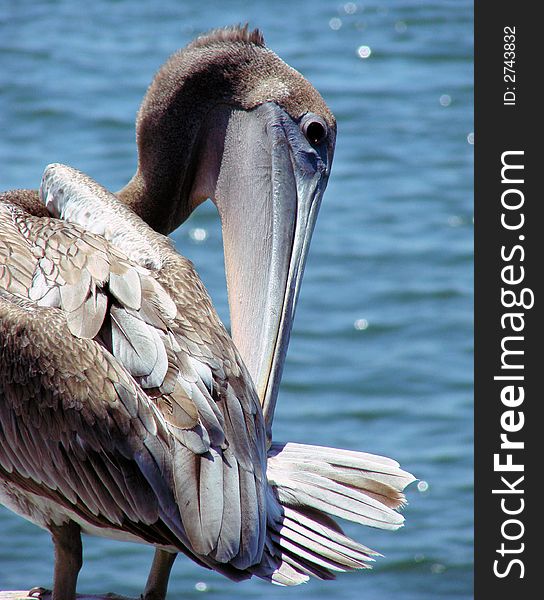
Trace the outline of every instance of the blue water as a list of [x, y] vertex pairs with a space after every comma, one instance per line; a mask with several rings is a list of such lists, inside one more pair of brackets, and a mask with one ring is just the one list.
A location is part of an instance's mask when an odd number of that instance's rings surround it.
[[[263, 29], [268, 45], [300, 71], [321, 91], [337, 118], [339, 133], [333, 172], [314, 234], [283, 380], [274, 432], [276, 438], [366, 450], [396, 458], [423, 482], [410, 488], [405, 527], [394, 534], [346, 524], [348, 533], [385, 555], [371, 572], [342, 575], [335, 583], [315, 581], [295, 589], [281, 589], [257, 580], [237, 585], [180, 557], [173, 569], [170, 598], [244, 598], [280, 599], [319, 598], [416, 600], [472, 597], [473, 456], [472, 385], [472, 179], [473, 157], [472, 90], [472, 3], [466, 0], [406, 0], [345, 3], [312, 0], [264, 2], [136, 1], [0, 0], [0, 189], [37, 186], [46, 163], [63, 161], [87, 172], [114, 191], [122, 187], [135, 169], [134, 116], [152, 75], [170, 53], [210, 27], [247, 21]], [[0, 508], [0, 590], [52, 584], [52, 549], [47, 533]], [[87, 592], [111, 591], [136, 596], [142, 591], [152, 555], [151, 548], [91, 538], [84, 540], [85, 562], [78, 587]], [[194, 261], [224, 319], [228, 320], [219, 224], [212, 204], [203, 206], [174, 236], [178, 249]], [[370, 56], [362, 59], [357, 52], [362, 45], [370, 47]]]

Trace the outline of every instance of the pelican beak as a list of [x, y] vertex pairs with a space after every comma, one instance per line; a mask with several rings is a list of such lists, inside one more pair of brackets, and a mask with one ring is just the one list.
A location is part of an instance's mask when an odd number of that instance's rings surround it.
[[267, 103], [249, 112], [239, 111], [232, 113], [226, 131], [223, 157], [217, 184], [215, 201], [221, 216], [232, 337], [253, 380], [263, 408], [269, 441], [273, 415], [309, 245], [320, 204], [329, 176], [336, 133], [332, 128], [320, 143], [312, 145], [306, 138], [300, 123], [292, 119], [284, 110], [274, 103]]

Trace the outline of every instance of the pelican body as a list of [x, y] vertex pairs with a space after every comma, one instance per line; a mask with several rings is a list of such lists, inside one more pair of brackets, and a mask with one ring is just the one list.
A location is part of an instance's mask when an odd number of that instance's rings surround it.
[[[80, 171], [56, 163], [46, 167], [40, 190], [13, 190], [0, 195], [0, 502], [51, 533], [55, 548], [54, 600], [73, 600], [82, 557], [80, 533], [150, 544], [157, 550], [143, 598], [164, 598], [171, 566], [178, 552], [237, 581], [254, 575], [285, 586], [305, 582], [310, 575], [331, 579], [335, 572], [368, 567], [376, 553], [346, 537], [329, 514], [377, 527], [397, 529], [404, 519], [396, 510], [405, 500], [401, 490], [414, 479], [392, 460], [364, 453], [272, 441], [272, 419], [304, 265], [315, 220], [330, 171], [336, 132], [335, 120], [317, 90], [266, 47], [260, 33], [234, 27], [205, 34], [169, 59], [151, 83], [137, 118], [138, 170], [126, 187], [114, 195]], [[207, 197], [216, 204], [222, 224], [232, 331], [226, 332], [192, 264], [176, 252], [167, 236]]]

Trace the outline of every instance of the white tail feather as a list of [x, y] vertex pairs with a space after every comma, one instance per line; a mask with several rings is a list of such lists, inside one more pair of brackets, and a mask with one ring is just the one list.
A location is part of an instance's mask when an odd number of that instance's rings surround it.
[[[307, 581], [309, 575], [324, 579], [334, 578], [334, 573], [370, 567], [370, 563], [380, 554], [346, 537], [338, 525], [328, 514], [366, 525], [393, 530], [402, 526], [404, 519], [395, 509], [405, 505], [404, 488], [415, 479], [411, 474], [401, 470], [397, 462], [387, 458], [366, 453], [292, 443], [282, 444], [274, 443], [268, 453], [267, 479], [270, 486], [268, 532], [264, 560], [253, 572], [259, 576], [281, 585], [295, 585]], [[275, 569], [271, 574], [269, 565], [275, 565]]]

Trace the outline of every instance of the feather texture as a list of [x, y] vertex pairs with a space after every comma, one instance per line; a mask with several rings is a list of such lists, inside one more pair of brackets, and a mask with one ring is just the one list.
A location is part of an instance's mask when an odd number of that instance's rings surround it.
[[[313, 576], [328, 580], [338, 572], [369, 567], [377, 553], [346, 537], [330, 515], [385, 529], [400, 528], [404, 518], [395, 510], [404, 504], [403, 490], [414, 478], [390, 459], [363, 453], [296, 444], [273, 444], [267, 452], [263, 414], [251, 380], [190, 262], [177, 254], [167, 239], [151, 230], [112, 195], [83, 174], [61, 165], [52, 165], [44, 175], [41, 194], [51, 213], [48, 217], [39, 206], [29, 211], [29, 202], [0, 201], [0, 477], [13, 491], [13, 509], [46, 528], [50, 519], [76, 519], [84, 531], [132, 539], [181, 552], [237, 581], [253, 575], [283, 585], [297, 585]], [[40, 507], [30, 499], [40, 497]]]
[[413, 476], [399, 468], [398, 463], [388, 458], [365, 453], [292, 443], [284, 444], [272, 444], [268, 454], [267, 477], [271, 488], [268, 494], [268, 530], [265, 546], [265, 559], [254, 571], [258, 576], [282, 585], [295, 585], [304, 581], [310, 576], [326, 579], [334, 578], [334, 573], [369, 567], [378, 553], [348, 538], [329, 514], [383, 529], [395, 529], [401, 526], [404, 518], [393, 509], [401, 507], [405, 501], [402, 490], [414, 480]]
[[[10, 451], [1, 453], [2, 475], [24, 495], [31, 490], [63, 511], [67, 505], [80, 505], [83, 529], [118, 530], [141, 539], [187, 553], [237, 580], [249, 575], [225, 563], [253, 564], [261, 556], [266, 516], [265, 492], [265, 443], [262, 416], [254, 390], [241, 381], [239, 395], [228, 400], [235, 420], [226, 423], [219, 405], [229, 382], [243, 376], [240, 360], [191, 264], [176, 253], [167, 239], [151, 230], [112, 195], [79, 172], [59, 165], [46, 169], [41, 193], [53, 216], [34, 215], [14, 204], [0, 202], [0, 251], [3, 354], [0, 383], [3, 407], [1, 436], [9, 436], [7, 447], [19, 447], [22, 458]], [[37, 463], [34, 457], [47, 422], [47, 431], [59, 432], [44, 452], [55, 464]], [[261, 458], [254, 467], [239, 453], [248, 447], [248, 438], [261, 447]], [[36, 388], [35, 394], [52, 404], [48, 410], [29, 404], [28, 384]], [[242, 528], [242, 497], [248, 499]], [[242, 463], [249, 474], [240, 478]], [[47, 324], [37, 336], [40, 321]], [[48, 356], [55, 346], [55, 360]], [[5, 347], [15, 344], [6, 356]]]

